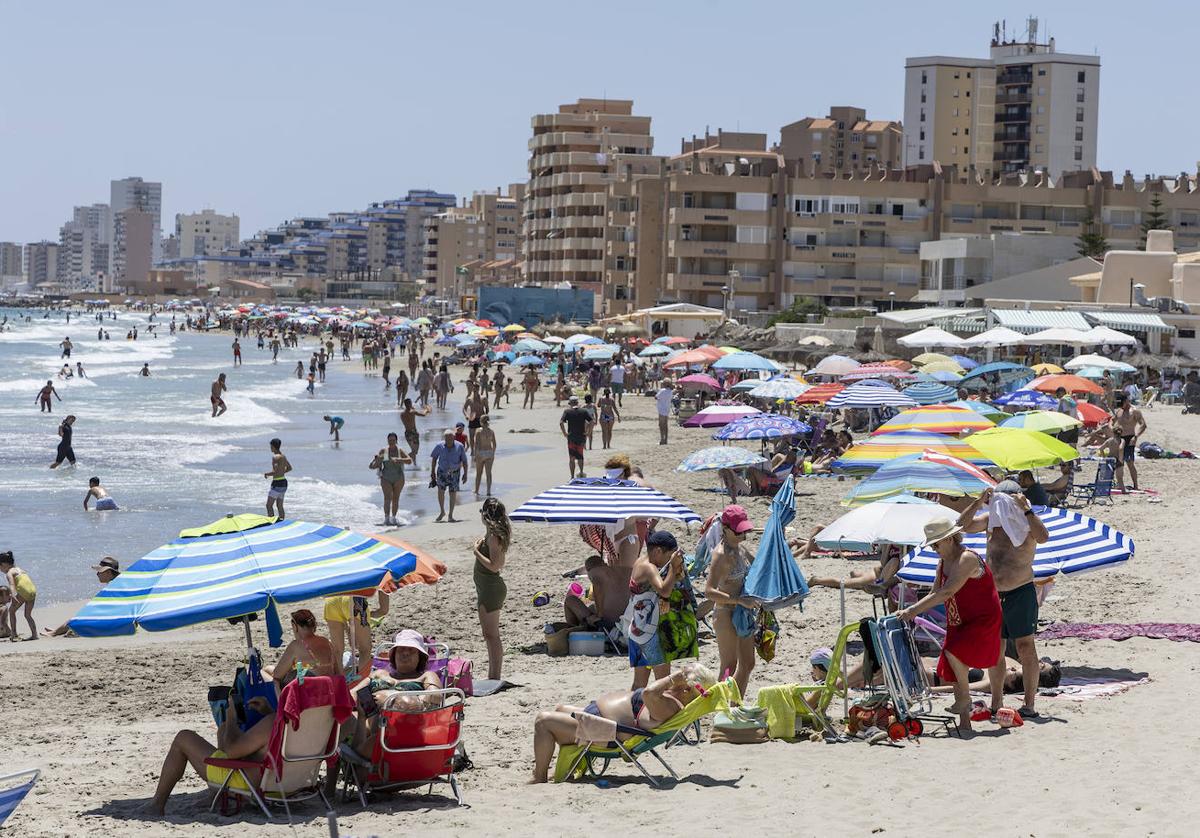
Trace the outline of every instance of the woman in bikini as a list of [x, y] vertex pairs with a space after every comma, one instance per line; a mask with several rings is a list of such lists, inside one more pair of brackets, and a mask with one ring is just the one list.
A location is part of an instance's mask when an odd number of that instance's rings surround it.
[[599, 414], [598, 418], [602, 434], [602, 448], [608, 450], [611, 446], [614, 422], [620, 421], [619, 410], [609, 388], [605, 388], [597, 404]]
[[299, 609], [291, 614], [291, 625], [294, 637], [286, 648], [275, 666], [263, 666], [263, 673], [273, 678], [276, 687], [277, 695], [281, 694], [283, 687], [301, 672], [307, 675], [322, 676], [332, 676], [335, 672], [333, 648], [329, 640], [317, 634], [317, 619], [309, 609]]
[[712, 562], [705, 593], [706, 599], [714, 603], [714, 626], [717, 638], [719, 661], [719, 671], [722, 675], [733, 674], [740, 691], [744, 696], [755, 661], [755, 646], [754, 639], [757, 602], [742, 597], [745, 578], [753, 558], [744, 545], [748, 533], [753, 527], [743, 507], [731, 504], [722, 511], [720, 523], [722, 528], [721, 541], [712, 551]]
[[[575, 744], [578, 724], [572, 713], [581, 712], [611, 720], [623, 725], [649, 731], [662, 725], [717, 682], [709, 669], [694, 661], [688, 661], [676, 672], [655, 680], [643, 688], [605, 693], [582, 708], [559, 704], [553, 711], [541, 711], [535, 719], [534, 742], [535, 764], [531, 783], [548, 782], [548, 771], [556, 746]], [[620, 734], [619, 739], [628, 738]]]
[[492, 496], [492, 471], [497, 445], [497, 439], [495, 433], [490, 427], [490, 418], [486, 413], [479, 418], [480, 426], [475, 432], [473, 458], [476, 472], [475, 485], [475, 494], [479, 495], [482, 479], [486, 473], [486, 496]]
[[378, 471], [383, 497], [383, 507], [385, 515], [384, 525], [399, 526], [397, 518], [399, 499], [405, 483], [404, 466], [413, 462], [409, 455], [400, 449], [398, 443], [398, 436], [394, 431], [387, 434], [387, 446], [377, 453], [369, 465], [370, 469]]

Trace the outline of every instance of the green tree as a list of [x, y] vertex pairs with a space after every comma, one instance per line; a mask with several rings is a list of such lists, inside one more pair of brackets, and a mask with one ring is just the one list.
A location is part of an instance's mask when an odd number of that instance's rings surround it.
[[1102, 260], [1109, 247], [1107, 240], [1103, 234], [1101, 225], [1097, 224], [1093, 214], [1090, 210], [1082, 223], [1082, 229], [1077, 241], [1077, 252], [1082, 256]]
[[1147, 233], [1152, 230], [1170, 230], [1167, 213], [1162, 210], [1162, 202], [1160, 196], [1155, 192], [1150, 202], [1150, 209], [1144, 214], [1141, 226], [1141, 238], [1139, 244], [1139, 250], [1146, 250]]
[[817, 298], [797, 297], [793, 300], [791, 307], [776, 314], [769, 320], [768, 326], [772, 326], [778, 323], [784, 323], [805, 322], [810, 314], [825, 317], [828, 311], [827, 307]]

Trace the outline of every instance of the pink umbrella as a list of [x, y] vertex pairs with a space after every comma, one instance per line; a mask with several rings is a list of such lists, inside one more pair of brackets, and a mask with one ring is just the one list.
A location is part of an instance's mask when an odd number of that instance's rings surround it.
[[881, 363], [863, 365], [841, 376], [840, 381], [856, 381], [874, 378], [883, 378], [895, 380], [911, 380], [917, 378], [914, 374], [897, 368], [889, 364]]
[[710, 375], [699, 373], [694, 373], [679, 379], [678, 384], [697, 386], [710, 389], [714, 391], [719, 391], [721, 387], [720, 383]]
[[706, 408], [698, 412], [683, 423], [683, 427], [716, 427], [723, 426], [740, 417], [759, 414], [760, 410], [745, 405], [727, 404], [717, 404]]

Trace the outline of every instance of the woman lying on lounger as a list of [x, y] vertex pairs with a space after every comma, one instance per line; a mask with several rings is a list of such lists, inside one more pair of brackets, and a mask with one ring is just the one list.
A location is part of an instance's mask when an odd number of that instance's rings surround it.
[[557, 745], [575, 744], [578, 723], [571, 713], [581, 712], [611, 720], [619, 724], [649, 731], [663, 724], [701, 694], [701, 690], [711, 688], [716, 682], [715, 676], [704, 666], [694, 661], [687, 661], [675, 673], [653, 681], [644, 688], [605, 693], [582, 708], [560, 704], [552, 711], [542, 711], [535, 717], [534, 752], [535, 761], [532, 783], [548, 782], [548, 770]]

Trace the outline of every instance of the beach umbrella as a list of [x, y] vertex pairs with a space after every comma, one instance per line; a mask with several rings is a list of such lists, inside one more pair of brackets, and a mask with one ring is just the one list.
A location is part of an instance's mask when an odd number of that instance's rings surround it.
[[758, 388], [765, 382], [761, 379], [745, 379], [736, 383], [727, 389], [733, 392], [743, 392], [748, 393]]
[[721, 390], [721, 385], [716, 379], [709, 375], [701, 373], [693, 373], [679, 379], [677, 384], [715, 391]]
[[1054, 397], [1034, 390], [1022, 389], [997, 397], [993, 400], [995, 404], [1023, 409], [1037, 409], [1052, 410], [1056, 408], [1058, 403]]
[[971, 447], [1007, 471], [1045, 467], [1074, 460], [1079, 457], [1078, 451], [1072, 446], [1041, 432], [1009, 427], [997, 427], [972, 434], [967, 441]]
[[582, 358], [587, 361], [607, 361], [612, 360], [617, 350], [606, 346], [598, 346], [600, 347], [589, 348], [584, 351]]
[[904, 359], [893, 358], [881, 362], [886, 365], [891, 366], [903, 371], [912, 371], [915, 369], [914, 364]]
[[744, 405], [728, 404], [717, 404], [703, 409], [692, 416], [683, 423], [683, 427], [715, 427], [724, 426], [735, 419], [760, 413], [758, 409]]
[[829, 355], [822, 359], [810, 370], [811, 374], [826, 376], [839, 377], [849, 373], [863, 365], [858, 362], [842, 355]]
[[548, 335], [540, 339], [545, 343], [550, 344], [565, 344], [565, 340], [563, 338], [553, 335]]
[[603, 339], [584, 333], [577, 333], [567, 338], [564, 343], [569, 350], [582, 345], [599, 344], [603, 343]]
[[1016, 414], [1000, 422], [998, 427], [1005, 428], [1020, 428], [1031, 431], [1036, 431], [1048, 434], [1056, 434], [1079, 427], [1083, 423], [1078, 418], [1055, 411], [1035, 410]]
[[906, 381], [914, 380], [916, 376], [912, 373], [887, 363], [878, 363], [876, 364], [864, 364], [841, 376], [840, 381], [848, 383], [873, 378]]
[[[1034, 578], [1048, 578], [1060, 573], [1065, 575], [1093, 570], [1127, 561], [1133, 557], [1136, 546], [1131, 538], [1112, 527], [1077, 512], [1050, 507], [1034, 507], [1034, 512], [1042, 521], [1049, 533], [1049, 539], [1036, 547], [1033, 562]], [[908, 582], [924, 586], [933, 586], [939, 557], [930, 545], [905, 555], [898, 576]], [[986, 559], [987, 533], [963, 535], [963, 546]], [[948, 509], [945, 519], [952, 520], [958, 516]]]
[[1066, 372], [1063, 368], [1057, 365], [1050, 363], [1040, 363], [1032, 366], [1031, 370], [1039, 376], [1053, 374], [1060, 374]]
[[1106, 410], [1099, 406], [1083, 401], [1079, 401], [1076, 405], [1076, 416], [1082, 421], [1085, 428], [1092, 428], [1109, 421], [1112, 417]]
[[[852, 408], [895, 407], [910, 407], [918, 404], [914, 399], [886, 385], [872, 385], [864, 382], [847, 387], [827, 400], [826, 405], [834, 409]], [[806, 393], [801, 395], [801, 399], [810, 394]]]
[[994, 348], [1019, 345], [1025, 342], [1025, 335], [1003, 326], [998, 326], [964, 339], [964, 346], [974, 348]]
[[932, 352], [926, 352], [916, 356], [912, 359], [912, 363], [919, 366], [930, 363], [942, 361], [951, 361], [950, 356], [944, 354]]
[[747, 572], [741, 596], [756, 600], [763, 609], [772, 611], [799, 604], [809, 593], [808, 585], [792, 554], [784, 529], [796, 516], [794, 488], [794, 478], [789, 476], [772, 499], [768, 518], [752, 564]]
[[970, 370], [980, 365], [978, 364], [980, 363], [966, 356], [958, 354], [950, 355], [950, 359], [956, 363], [965, 370]]
[[1032, 378], [1034, 374], [1030, 368], [1023, 365], [1003, 361], [1001, 362], [992, 362], [980, 365], [965, 374], [959, 384], [965, 387], [987, 386], [988, 382], [985, 377], [994, 376], [1003, 385], [1019, 380]]
[[[981, 468], [992, 467], [995, 463], [989, 457], [968, 443], [979, 434], [974, 435], [965, 442], [950, 436], [920, 431], [898, 431], [869, 437], [854, 444], [831, 465], [834, 470], [850, 473], [870, 472], [897, 458], [913, 454], [922, 454], [927, 450], [956, 457]], [[980, 431], [987, 434], [992, 431]]]
[[906, 494], [898, 494], [858, 507], [842, 515], [815, 536], [816, 545], [827, 550], [872, 553], [889, 544], [913, 546], [922, 544], [925, 540], [924, 525], [953, 515], [953, 511], [938, 503]]
[[957, 394], [956, 389], [945, 385], [939, 382], [918, 382], [903, 389], [902, 393], [908, 396], [920, 405], [932, 405], [942, 403], [954, 399]]
[[501, 328], [503, 332], [510, 333], [518, 333], [524, 331], [524, 326], [517, 324], [509, 324]]
[[480, 319], [476, 321], [476, 325], [487, 328], [491, 328], [495, 325], [494, 322], [488, 319]]
[[663, 518], [682, 521], [686, 523], [700, 522], [700, 516], [673, 498], [657, 490], [629, 481], [600, 478], [577, 478], [567, 483], [542, 492], [513, 511], [510, 516], [512, 521], [563, 524], [618, 524], [630, 518]]
[[550, 351], [550, 346], [539, 339], [521, 338], [513, 345], [513, 349], [518, 352], [546, 352]]
[[691, 339], [679, 336], [663, 336], [654, 340], [653, 343], [662, 345], [675, 346], [691, 343]]
[[470, 330], [469, 333], [477, 337], [484, 338], [493, 338], [498, 337], [500, 333], [498, 330], [491, 328], [477, 328]]
[[724, 355], [715, 361], [712, 366], [713, 369], [740, 370], [753, 370], [775, 372], [783, 369], [778, 363], [750, 352], [735, 351]]
[[755, 440], [772, 439], [811, 433], [812, 429], [810, 425], [794, 418], [770, 413], [764, 413], [735, 419], [712, 436], [716, 440], [739, 440], [750, 439]]
[[727, 468], [737, 468], [765, 463], [767, 459], [760, 455], [735, 446], [716, 446], [698, 450], [688, 455], [675, 470], [679, 472], [694, 472]]
[[1026, 386], [1031, 389], [1047, 393], [1055, 393], [1060, 386], [1070, 394], [1086, 393], [1101, 395], [1105, 392], [1102, 387], [1078, 375], [1064, 374], [1043, 376], [1036, 378]]
[[846, 388], [846, 385], [835, 382], [814, 385], [795, 399], [798, 404], [823, 404]]
[[800, 339], [797, 343], [802, 346], [816, 346], [827, 347], [832, 345], [833, 341], [827, 337], [820, 335], [810, 335]]
[[661, 344], [652, 344], [642, 349], [638, 354], [639, 357], [647, 358], [667, 356], [674, 354], [673, 350], [666, 346]]
[[663, 364], [664, 369], [671, 369], [679, 367], [698, 366], [708, 366], [723, 356], [719, 349], [712, 347], [701, 347], [696, 349], [688, 350], [678, 353]]
[[925, 459], [925, 453], [905, 454], [882, 465], [875, 472], [858, 483], [842, 500], [843, 505], [858, 506], [883, 499], [906, 494], [921, 493], [937, 494], [958, 497], [980, 494], [993, 483], [945, 463]]
[[71, 629], [81, 636], [107, 636], [133, 634], [138, 627], [151, 631], [162, 631], [220, 619], [241, 617], [266, 609], [268, 626], [278, 628], [276, 605], [376, 587], [388, 581], [399, 579], [416, 569], [416, 559], [410, 551], [382, 543], [374, 538], [333, 526], [247, 514], [223, 518], [205, 527], [182, 531], [177, 538], [140, 558], [109, 583], [68, 622]]
[[957, 385], [962, 380], [962, 374], [950, 371], [941, 370], [926, 374], [931, 378], [942, 383]]
[[929, 348], [938, 346], [959, 347], [963, 346], [963, 339], [959, 338], [937, 326], [929, 326], [916, 332], [898, 338], [897, 343], [904, 347], [915, 348]]
[[930, 374], [942, 372], [950, 372], [960, 376], [964, 374], [966, 370], [954, 360], [947, 360], [945, 361], [932, 362], [923, 366], [920, 370]]
[[749, 391], [749, 395], [754, 398], [793, 400], [811, 387], [792, 378], [780, 378], [763, 382], [756, 382], [756, 386]]
[[875, 430], [874, 435], [904, 431], [920, 431], [957, 436], [993, 427], [995, 423], [971, 409], [944, 404], [934, 404], [904, 410]]
[[1073, 358], [1066, 362], [1065, 366], [1066, 370], [1077, 370], [1088, 367], [1095, 367], [1100, 369], [1126, 373], [1132, 373], [1137, 371], [1136, 367], [1121, 361], [1096, 354], [1085, 354]]
[[1107, 327], [1098, 325], [1085, 332], [1089, 345], [1113, 345], [1138, 346], [1140, 342], [1136, 337]]
[[543, 359], [535, 355], [525, 355], [519, 357], [513, 362], [515, 366], [523, 367], [534, 366], [540, 366], [545, 363]]
[[1078, 375], [1083, 378], [1091, 380], [1100, 380], [1104, 378], [1106, 370], [1096, 367], [1086, 367], [1074, 371], [1074, 374]]

